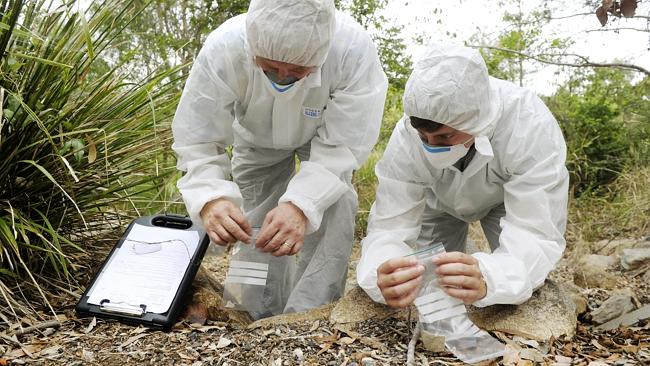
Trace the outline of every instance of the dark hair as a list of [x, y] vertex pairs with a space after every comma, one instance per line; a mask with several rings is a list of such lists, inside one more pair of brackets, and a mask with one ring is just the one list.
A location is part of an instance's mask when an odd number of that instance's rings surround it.
[[409, 116], [410, 123], [415, 129], [422, 130], [426, 132], [434, 132], [443, 126], [443, 124], [438, 122], [413, 116]]

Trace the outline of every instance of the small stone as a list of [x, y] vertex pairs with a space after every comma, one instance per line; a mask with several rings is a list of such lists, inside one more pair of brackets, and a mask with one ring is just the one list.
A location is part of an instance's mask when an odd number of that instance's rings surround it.
[[591, 312], [592, 321], [597, 324], [602, 324], [610, 320], [634, 310], [635, 307], [632, 301], [632, 293], [628, 290], [625, 290], [616, 292], [601, 304], [598, 308]]
[[363, 357], [361, 361], [362, 366], [374, 366], [375, 364], [375, 362], [373, 358], [367, 357]]
[[421, 338], [424, 348], [432, 352], [443, 352], [445, 349], [445, 337], [443, 336], [436, 335], [422, 328], [421, 334]]
[[587, 310], [587, 299], [583, 296], [578, 294], [572, 293], [570, 295], [572, 299], [576, 306], [576, 315], [579, 315], [584, 314]]
[[645, 282], [646, 283], [650, 283], [650, 270], [646, 271], [643, 277], [643, 278]]
[[612, 256], [595, 255], [591, 255], [585, 255], [577, 261], [577, 267], [574, 276], [574, 281], [576, 285], [585, 288], [596, 288], [613, 289], [616, 285], [616, 277], [606, 270], [616, 263], [616, 259]]
[[295, 357], [297, 361], [301, 362], [303, 359], [303, 351], [299, 348], [295, 348], [293, 352], [294, 356]]
[[623, 249], [621, 257], [621, 266], [626, 269], [629, 270], [638, 268], [650, 262], [650, 248], [635, 248], [633, 249]]

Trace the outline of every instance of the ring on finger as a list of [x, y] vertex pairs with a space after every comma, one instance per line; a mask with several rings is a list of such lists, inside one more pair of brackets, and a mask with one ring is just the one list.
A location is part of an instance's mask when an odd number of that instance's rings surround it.
[[291, 249], [292, 248], [294, 244], [290, 244], [290, 243], [285, 241], [281, 246], [282, 247], [287, 249]]

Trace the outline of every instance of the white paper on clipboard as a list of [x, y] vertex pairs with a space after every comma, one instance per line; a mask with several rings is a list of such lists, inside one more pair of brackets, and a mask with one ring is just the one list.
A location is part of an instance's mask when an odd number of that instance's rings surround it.
[[168, 311], [185, 273], [196, 250], [200, 240], [198, 232], [134, 224], [121, 247], [117, 248], [97, 278], [89, 292], [87, 303], [97, 305], [101, 305], [104, 300], [108, 300], [112, 304], [120, 304], [135, 307], [146, 304], [146, 312], [163, 314]]

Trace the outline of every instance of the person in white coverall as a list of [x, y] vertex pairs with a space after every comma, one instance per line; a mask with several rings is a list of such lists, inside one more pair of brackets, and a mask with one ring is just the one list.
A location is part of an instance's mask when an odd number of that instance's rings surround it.
[[[357, 268], [357, 282], [376, 301], [402, 308], [413, 303], [422, 281], [424, 268], [415, 259], [404, 257], [417, 249], [436, 242], [442, 242], [447, 252], [433, 259], [438, 282], [447, 294], [479, 307], [495, 304], [519, 304], [530, 298], [533, 290], [541, 285], [561, 256], [565, 247], [564, 233], [567, 219], [568, 173], [565, 166], [566, 148], [560, 128], [549, 110], [533, 92], [508, 82], [489, 77], [485, 63], [478, 51], [460, 46], [432, 44], [415, 67], [406, 85], [403, 98], [405, 115], [396, 125], [382, 159], [377, 163], [378, 190], [370, 214], [367, 235], [362, 242], [362, 256]], [[479, 220], [493, 252], [465, 255], [468, 224]]]
[[[250, 242], [253, 227], [261, 227], [255, 244], [263, 251], [284, 259], [270, 267], [264, 295], [265, 313], [252, 315], [257, 318], [285, 312], [301, 311], [328, 303], [340, 297], [344, 288], [353, 238], [357, 198], [351, 182], [352, 172], [364, 163], [378, 137], [387, 87], [387, 81], [371, 38], [352, 18], [336, 10], [332, 0], [252, 0], [247, 13], [229, 19], [209, 35], [195, 61], [185, 87], [173, 121], [174, 150], [178, 157], [177, 169], [186, 172], [177, 184], [191, 219], [205, 228], [212, 242], [221, 245], [239, 241]], [[226, 151], [232, 145], [232, 161]], [[296, 157], [301, 163], [296, 172]]]

